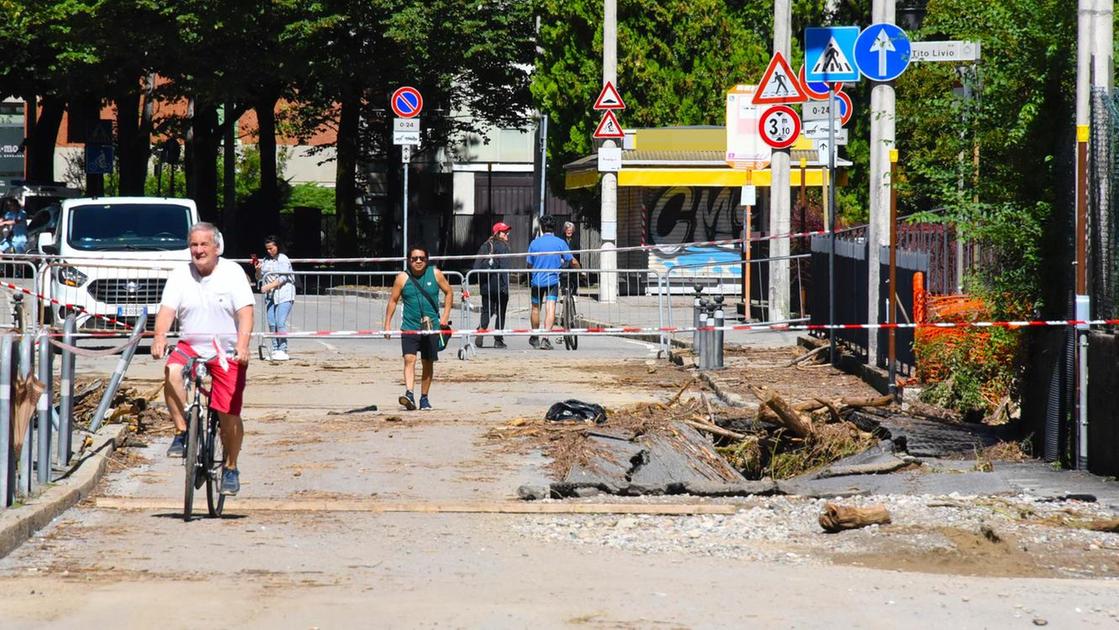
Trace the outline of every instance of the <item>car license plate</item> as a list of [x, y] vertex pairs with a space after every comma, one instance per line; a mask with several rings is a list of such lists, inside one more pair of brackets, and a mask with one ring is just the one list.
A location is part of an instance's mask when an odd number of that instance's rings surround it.
[[138, 317], [142, 312], [146, 305], [142, 304], [132, 304], [128, 305], [122, 305], [117, 307], [117, 317]]

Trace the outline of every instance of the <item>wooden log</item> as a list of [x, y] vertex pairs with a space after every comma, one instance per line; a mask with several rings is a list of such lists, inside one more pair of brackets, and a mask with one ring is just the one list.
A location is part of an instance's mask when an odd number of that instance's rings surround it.
[[697, 377], [693, 377], [686, 382], [666, 404], [665, 407], [671, 407], [677, 403], [685, 391], [696, 381]]
[[842, 421], [842, 419], [838, 410], [835, 405], [821, 398], [816, 398], [815, 400], [827, 408], [831, 417], [831, 421], [834, 423], [838, 423]]
[[737, 440], [741, 440], [746, 439], [747, 435], [725, 429], [712, 424], [690, 420], [684, 420], [684, 423], [699, 430]]
[[817, 356], [829, 349], [829, 346], [825, 345], [809, 351], [797, 357], [783, 365], [782, 367], [792, 367], [798, 364], [806, 361], [810, 358]]
[[829, 501], [825, 506], [824, 511], [819, 518], [819, 523], [824, 530], [830, 533], [851, 529], [855, 529], [877, 524], [891, 524], [891, 518], [887, 509], [881, 505], [874, 505], [861, 508], [857, 507], [840, 505]]
[[782, 425], [797, 438], [807, 438], [814, 435], [814, 429], [810, 421], [805, 418], [777, 394], [751, 385], [752, 392], [763, 401], [763, 407], [768, 407], [773, 410]]
[[879, 397], [867, 399], [850, 399], [846, 398], [840, 399], [839, 404], [844, 407], [853, 408], [878, 407], [883, 407], [888, 406], [894, 402], [893, 396], [887, 394]]

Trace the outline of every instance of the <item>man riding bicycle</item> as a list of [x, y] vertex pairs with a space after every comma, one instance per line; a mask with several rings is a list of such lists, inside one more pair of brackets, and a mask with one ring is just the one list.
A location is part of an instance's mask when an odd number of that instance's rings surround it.
[[243, 424], [240, 414], [248, 364], [254, 300], [251, 287], [245, 273], [236, 263], [220, 258], [223, 249], [221, 234], [213, 224], [201, 222], [191, 227], [189, 235], [191, 263], [173, 270], [165, 286], [155, 324], [155, 335], [151, 350], [153, 359], [162, 359], [168, 352], [166, 337], [176, 317], [180, 325], [180, 341], [169, 354], [165, 368], [164, 388], [167, 405], [177, 432], [167, 453], [168, 457], [184, 457], [187, 427], [184, 412], [186, 396], [182, 370], [189, 360], [196, 357], [206, 362], [211, 374], [210, 408], [218, 412], [225, 455], [220, 491], [223, 495], [236, 495], [240, 488], [237, 461], [243, 436]]

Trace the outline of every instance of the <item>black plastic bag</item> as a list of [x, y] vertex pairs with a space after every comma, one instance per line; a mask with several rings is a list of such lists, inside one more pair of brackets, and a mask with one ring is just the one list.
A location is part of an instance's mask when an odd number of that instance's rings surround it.
[[584, 420], [599, 424], [605, 423], [607, 419], [605, 407], [597, 404], [572, 399], [553, 404], [546, 413], [545, 419], [551, 421]]

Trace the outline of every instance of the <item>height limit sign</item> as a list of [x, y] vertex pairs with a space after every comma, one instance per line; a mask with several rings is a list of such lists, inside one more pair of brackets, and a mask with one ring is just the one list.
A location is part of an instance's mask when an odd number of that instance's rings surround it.
[[779, 105], [770, 108], [763, 113], [759, 120], [759, 132], [764, 142], [775, 149], [783, 149], [792, 146], [800, 134], [801, 124], [799, 116], [791, 107]]

